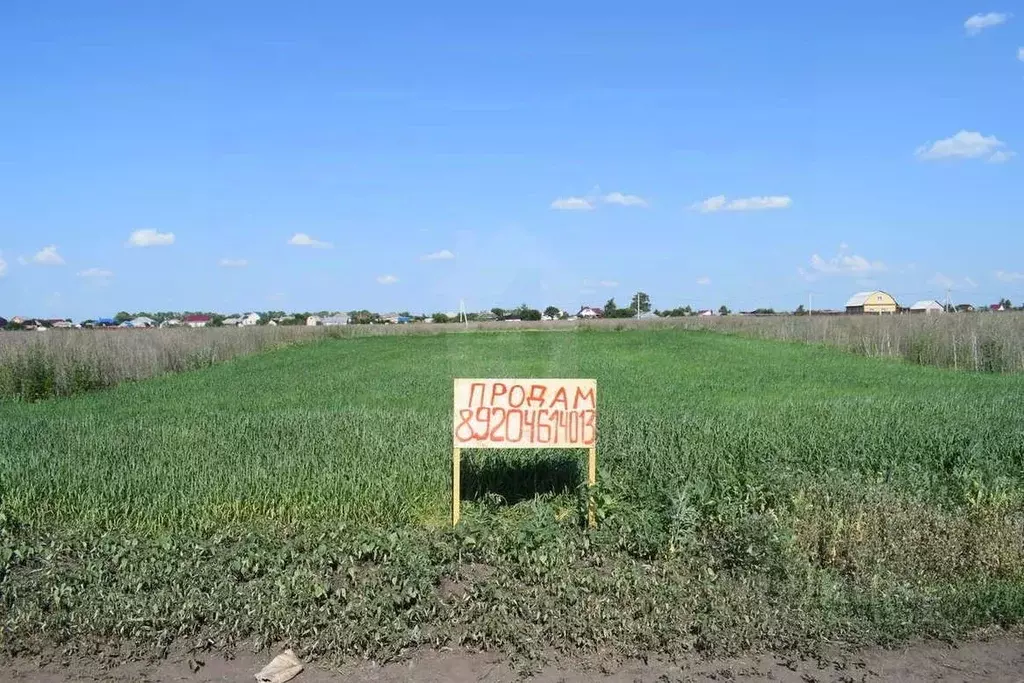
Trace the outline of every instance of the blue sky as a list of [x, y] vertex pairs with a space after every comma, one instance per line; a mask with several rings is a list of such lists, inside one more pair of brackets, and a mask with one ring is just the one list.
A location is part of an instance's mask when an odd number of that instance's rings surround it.
[[520, 304], [574, 308], [647, 290], [656, 307], [792, 308], [813, 296], [815, 306], [840, 307], [853, 291], [881, 287], [906, 303], [952, 291], [955, 301], [1024, 300], [1024, 117], [1024, 19], [1011, 6], [970, 2], [754, 3], [470, 3], [206, 2], [37, 2], [0, 8], [0, 126], [5, 133], [0, 161], [0, 315], [95, 317], [119, 310], [455, 310], [462, 298], [470, 310]]

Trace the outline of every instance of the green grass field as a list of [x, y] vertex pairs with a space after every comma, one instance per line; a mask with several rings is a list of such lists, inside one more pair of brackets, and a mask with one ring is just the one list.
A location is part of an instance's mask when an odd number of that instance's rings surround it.
[[[824, 638], [855, 643], [952, 632], [990, 623], [1018, 623], [1024, 610], [1024, 376], [959, 373], [886, 360], [860, 358], [831, 349], [698, 332], [649, 330], [482, 333], [327, 340], [233, 360], [204, 370], [152, 379], [66, 400], [0, 406], [0, 572], [7, 647], [19, 636], [61, 642], [116, 636], [146, 645], [197, 634], [321, 645], [335, 652], [384, 656], [418, 644], [464, 644], [530, 653], [536, 648], [679, 652], [801, 647]], [[451, 387], [454, 377], [595, 377], [598, 382], [601, 526], [593, 533], [584, 529], [581, 452], [471, 452], [464, 457], [464, 526], [450, 532]]]

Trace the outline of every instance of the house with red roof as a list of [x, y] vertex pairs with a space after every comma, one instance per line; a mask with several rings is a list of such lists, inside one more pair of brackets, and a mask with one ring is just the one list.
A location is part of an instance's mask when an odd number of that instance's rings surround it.
[[207, 315], [199, 314], [185, 316], [182, 320], [182, 322], [189, 327], [196, 328], [204, 327], [212, 321], [212, 317]]

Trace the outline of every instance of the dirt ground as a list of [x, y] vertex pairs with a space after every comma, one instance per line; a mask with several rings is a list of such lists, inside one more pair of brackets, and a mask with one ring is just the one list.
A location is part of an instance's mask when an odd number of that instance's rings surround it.
[[[695, 661], [681, 664], [589, 661], [570, 665], [551, 663], [525, 679], [545, 683], [666, 683], [712, 681], [769, 681], [787, 683], [886, 681], [924, 682], [997, 681], [1024, 683], [1024, 637], [1004, 635], [957, 645], [925, 643], [892, 650], [876, 649], [830, 656], [827, 661], [803, 660], [768, 655], [715, 661]], [[101, 669], [96, 661], [80, 660], [67, 665], [20, 658], [0, 666], [0, 680], [24, 683], [63, 683], [97, 681], [124, 683], [217, 682], [253, 682], [255, 673], [268, 663], [274, 653], [237, 653], [231, 660], [216, 654], [199, 655], [196, 662], [183, 652], [154, 663], [131, 662]], [[363, 662], [338, 671], [327, 670], [312, 662], [293, 683], [394, 683], [413, 681], [428, 683], [466, 683], [478, 681], [489, 683], [525, 680], [498, 657], [454, 651], [416, 653], [405, 661], [381, 666]]]

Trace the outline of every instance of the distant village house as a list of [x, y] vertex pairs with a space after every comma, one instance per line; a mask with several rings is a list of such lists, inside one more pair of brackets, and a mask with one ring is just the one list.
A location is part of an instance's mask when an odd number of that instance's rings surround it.
[[946, 308], [941, 304], [934, 300], [922, 300], [914, 303], [909, 309], [911, 313], [921, 313], [925, 314], [944, 313]]
[[891, 314], [896, 313], [898, 306], [897, 302], [892, 296], [885, 292], [879, 291], [872, 291], [868, 292], [861, 292], [854, 295], [846, 302], [846, 312], [852, 314], [863, 314], [867, 313], [878, 314], [888, 313]]
[[195, 314], [186, 316], [183, 319], [184, 324], [192, 328], [199, 328], [207, 326], [212, 321], [212, 317], [204, 314]]

